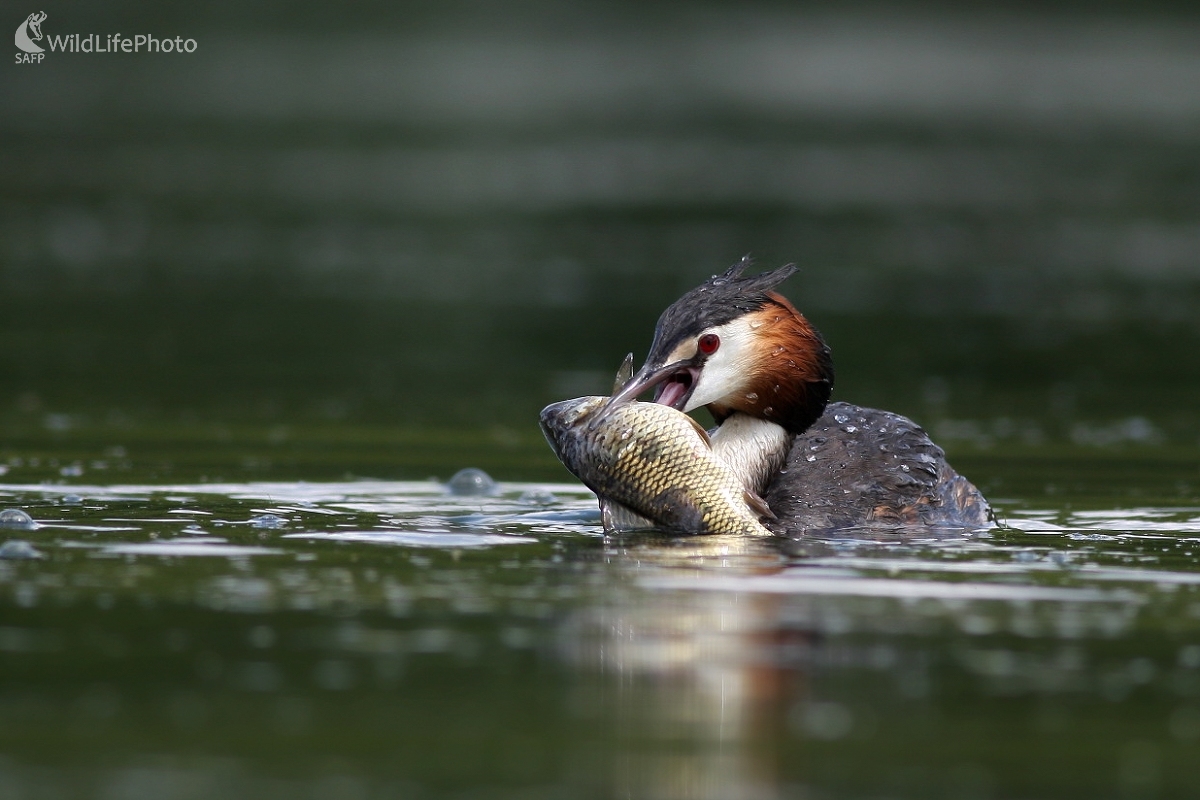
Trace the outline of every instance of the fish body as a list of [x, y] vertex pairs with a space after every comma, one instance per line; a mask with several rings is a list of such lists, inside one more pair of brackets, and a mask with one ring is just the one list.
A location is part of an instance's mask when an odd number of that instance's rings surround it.
[[[614, 503], [668, 531], [697, 534], [772, 535], [758, 518], [772, 515], [763, 500], [747, 492], [733, 470], [714, 454], [706, 432], [693, 420], [676, 409], [656, 403], [628, 402], [608, 406], [609, 397], [588, 396], [551, 404], [541, 411], [540, 424], [546, 438], [563, 464], [604, 501]], [[604, 514], [607, 529], [611, 513]]]

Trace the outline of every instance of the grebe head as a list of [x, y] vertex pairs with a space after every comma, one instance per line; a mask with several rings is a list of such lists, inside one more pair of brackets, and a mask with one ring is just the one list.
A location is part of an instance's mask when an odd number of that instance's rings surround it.
[[755, 276], [742, 276], [750, 261], [748, 257], [677, 300], [660, 317], [645, 366], [614, 398], [614, 404], [629, 399], [651, 388], [656, 388], [655, 401], [687, 412], [705, 405], [719, 423], [736, 411], [774, 422], [793, 434], [803, 431], [822, 414], [833, 387], [833, 370], [830, 352], [819, 334], [795, 308], [774, 289], [797, 270], [793, 264]]

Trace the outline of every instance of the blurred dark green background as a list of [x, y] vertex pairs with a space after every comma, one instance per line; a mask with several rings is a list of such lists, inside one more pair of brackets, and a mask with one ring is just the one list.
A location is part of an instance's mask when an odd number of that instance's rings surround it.
[[[536, 432], [537, 409], [564, 396], [603, 391], [624, 352], [644, 356], [658, 313], [679, 294], [749, 251], [764, 269], [792, 260], [802, 266], [785, 291], [831, 341], [838, 370], [836, 397], [914, 415], [958, 458], [1154, 449], [1193, 459], [1200, 441], [1200, 19], [1187, 4], [1015, 4], [983, 10], [946, 5], [528, 3], [194, 4], [63, 2], [46, 7], [45, 35], [144, 33], [197, 39], [195, 54], [47, 54], [43, 64], [4, 67], [0, 124], [0, 443], [17, 479], [80, 465], [93, 481], [115, 480], [118, 466], [152, 477], [423, 477], [475, 463], [510, 479], [565, 477]], [[34, 7], [5, 1], [0, 19], [15, 27]]]

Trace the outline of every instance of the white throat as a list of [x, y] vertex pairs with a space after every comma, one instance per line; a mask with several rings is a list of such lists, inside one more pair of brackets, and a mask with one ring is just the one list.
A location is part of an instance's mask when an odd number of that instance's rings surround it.
[[762, 495], [770, 479], [784, 464], [794, 437], [778, 424], [742, 413], [733, 413], [710, 435], [714, 454], [727, 463], [742, 480], [745, 488], [757, 495]]

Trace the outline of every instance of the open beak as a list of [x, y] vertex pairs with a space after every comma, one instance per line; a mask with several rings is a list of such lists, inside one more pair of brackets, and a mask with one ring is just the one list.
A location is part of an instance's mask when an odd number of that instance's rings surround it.
[[690, 359], [656, 367], [647, 364], [620, 391], [616, 393], [596, 412], [590, 425], [594, 429], [616, 408], [625, 403], [635, 400], [638, 396], [652, 388], [656, 390], [654, 401], [670, 406], [682, 411], [694, 390], [700, 371]]

